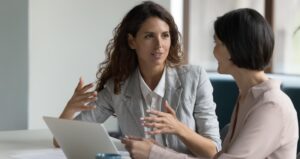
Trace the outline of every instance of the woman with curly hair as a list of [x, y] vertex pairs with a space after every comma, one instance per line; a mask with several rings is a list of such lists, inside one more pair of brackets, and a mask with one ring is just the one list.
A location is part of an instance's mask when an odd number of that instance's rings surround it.
[[[67, 104], [60, 117], [66, 119], [73, 119], [86, 121], [103, 123], [109, 116], [116, 115], [121, 131], [123, 135], [151, 138], [157, 143], [184, 153], [197, 155], [212, 156], [220, 149], [219, 127], [215, 111], [215, 104], [213, 100], [211, 84], [204, 69], [198, 66], [182, 65], [183, 56], [179, 32], [173, 18], [168, 11], [161, 6], [151, 1], [146, 1], [136, 6], [128, 12], [119, 25], [114, 29], [114, 37], [109, 42], [106, 49], [106, 60], [101, 64], [97, 74], [98, 79], [96, 89], [96, 91], [88, 92], [93, 85], [91, 84], [85, 85], [81, 79], [80, 80], [74, 94]], [[198, 133], [196, 143], [185, 145], [187, 138], [180, 132], [172, 132], [168, 134], [158, 135], [152, 135], [147, 132], [152, 130], [143, 126], [140, 118], [148, 116], [147, 110], [152, 109], [163, 111], [168, 111], [167, 106], [170, 106], [164, 101], [168, 101], [170, 105], [175, 111], [177, 118], [184, 123], [183, 125]], [[81, 112], [74, 118], [76, 112]], [[201, 150], [196, 152], [194, 149]]]

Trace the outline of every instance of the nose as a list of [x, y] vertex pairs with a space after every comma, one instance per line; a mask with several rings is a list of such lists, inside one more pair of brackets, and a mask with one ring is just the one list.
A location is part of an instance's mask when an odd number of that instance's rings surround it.
[[158, 49], [162, 47], [162, 39], [159, 35], [156, 39], [156, 48]]

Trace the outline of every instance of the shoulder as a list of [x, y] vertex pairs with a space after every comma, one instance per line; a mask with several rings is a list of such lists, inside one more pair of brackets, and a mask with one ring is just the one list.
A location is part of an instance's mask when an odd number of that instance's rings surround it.
[[269, 110], [272, 109], [272, 110], [277, 109], [278, 115], [280, 115], [282, 117], [283, 121], [290, 121], [291, 119], [294, 120], [294, 119], [297, 120], [297, 114], [294, 106], [291, 100], [288, 95], [287, 95], [280, 89], [272, 89], [268, 91], [263, 95], [263, 97], [265, 105], [269, 106]]
[[262, 87], [261, 90], [263, 92], [256, 94], [255, 98], [253, 99], [256, 101], [255, 112], [262, 112], [267, 113], [271, 116], [274, 116], [274, 118], [281, 118], [281, 120], [286, 121], [286, 119], [290, 118], [294, 118], [298, 115], [296, 115], [296, 111], [293, 104], [291, 100], [280, 88], [280, 82], [272, 80], [270, 80], [267, 85]]
[[178, 75], [178, 76], [191, 77], [198, 77], [204, 74], [206, 74], [206, 72], [203, 67], [196, 65], [192, 65], [186, 64], [188, 65], [183, 65], [175, 67], [169, 67], [169, 69], [172, 69], [176, 71]]
[[105, 92], [112, 95], [113, 96], [117, 96], [123, 94], [124, 92], [124, 86], [128, 83], [127, 80], [126, 80], [122, 82], [121, 83], [121, 89], [119, 94], [117, 95], [114, 93], [114, 86], [115, 86], [113, 78], [110, 78], [105, 84], [103, 90], [99, 91], [101, 92]]
[[258, 98], [257, 97], [257, 102], [255, 106], [253, 108], [251, 112], [253, 120], [260, 120], [261, 118], [261, 122], [270, 120], [272, 123], [276, 123], [277, 126], [282, 133], [285, 134], [285, 133], [290, 134], [291, 138], [298, 135], [293, 133], [298, 130], [298, 122], [297, 113], [293, 104], [289, 97], [283, 92], [282, 92], [280, 88], [274, 88], [266, 91]]
[[280, 88], [281, 82], [276, 80], [270, 79], [257, 85], [251, 88], [250, 91], [252, 95], [248, 97], [254, 98], [250, 100], [255, 101], [256, 101], [258, 105], [266, 105], [270, 107], [276, 107], [280, 108], [284, 106], [284, 105], [288, 105], [289, 107], [293, 105], [290, 99]]
[[114, 84], [112, 79], [110, 78], [111, 79], [107, 80], [103, 87], [103, 89], [102, 89], [98, 92], [98, 96], [106, 96], [108, 97], [111, 96], [109, 97], [113, 96], [114, 92]]
[[104, 87], [104, 89], [106, 89], [112, 94], [115, 96], [121, 96], [128, 93], [130, 94], [135, 91], [137, 90], [137, 83], [139, 83], [139, 78], [138, 71], [137, 69], [129, 75], [129, 77], [120, 83], [120, 93], [118, 94], [114, 94], [114, 89], [115, 83], [113, 78], [110, 78], [106, 83]]
[[276, 109], [280, 109], [283, 111], [287, 110], [288, 109], [292, 109], [294, 108], [293, 104], [291, 100], [280, 88], [280, 82], [278, 81], [273, 80], [269, 80], [269, 85], [267, 89], [265, 90], [261, 96], [261, 101], [262, 105], [264, 103], [270, 106], [271, 107], [275, 107]]
[[169, 67], [167, 73], [166, 78], [167, 78], [169, 82], [174, 81], [179, 81], [184, 88], [189, 89], [196, 89], [198, 88], [210, 90], [211, 85], [207, 74], [204, 68], [200, 66], [192, 65], [181, 65], [183, 66], [175, 67]]

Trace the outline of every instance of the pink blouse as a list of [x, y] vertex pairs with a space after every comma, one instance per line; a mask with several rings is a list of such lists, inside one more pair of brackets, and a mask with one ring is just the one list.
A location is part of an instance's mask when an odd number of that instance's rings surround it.
[[[215, 157], [219, 159], [295, 159], [298, 139], [298, 123], [297, 114], [293, 105], [290, 99], [280, 88], [280, 82], [275, 80], [270, 79], [270, 80], [264, 82], [249, 89], [245, 102], [240, 104], [238, 109], [235, 129], [233, 135], [233, 124], [231, 124], [227, 135], [223, 143], [223, 149]], [[152, 147], [150, 154], [149, 159], [165, 158], [174, 159], [191, 159], [192, 157], [185, 154], [181, 154], [166, 148], [163, 148], [156, 145]], [[233, 123], [237, 109], [236, 111], [236, 107], [231, 118], [231, 123]]]

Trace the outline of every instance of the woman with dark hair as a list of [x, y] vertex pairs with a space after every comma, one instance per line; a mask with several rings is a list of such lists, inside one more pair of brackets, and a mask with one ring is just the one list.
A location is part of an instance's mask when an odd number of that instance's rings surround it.
[[[110, 115], [116, 115], [121, 131], [124, 135], [142, 137], [153, 139], [159, 144], [176, 150], [180, 152], [191, 154], [189, 150], [198, 149], [197, 153], [206, 156], [213, 156], [220, 148], [219, 129], [212, 94], [212, 87], [204, 69], [200, 67], [187, 65], [181, 65], [183, 57], [180, 38], [180, 34], [172, 17], [169, 12], [159, 5], [150, 1], [146, 1], [130, 10], [119, 25], [114, 29], [114, 36], [107, 45], [106, 52], [106, 60], [101, 64], [97, 74], [98, 79], [96, 89], [94, 92], [87, 91], [92, 88], [92, 84], [84, 85], [81, 78], [72, 98], [70, 99], [60, 117], [66, 119], [72, 119], [103, 123]], [[160, 135], [153, 135], [146, 133], [152, 130], [141, 126], [141, 118], [148, 115], [147, 110], [152, 109], [163, 111], [168, 106], [167, 100], [175, 111], [177, 117], [187, 127], [198, 133], [197, 139], [202, 142], [191, 145], [185, 145], [186, 139], [176, 132]], [[80, 112], [80, 114], [74, 118], [75, 112]]]
[[[264, 72], [264, 69], [268, 64], [272, 56], [274, 44], [274, 39], [272, 30], [264, 18], [256, 10], [244, 8], [232, 11], [227, 13], [216, 20], [214, 24], [215, 36], [214, 34], [215, 44], [213, 53], [218, 62], [218, 72], [222, 74], [228, 74], [232, 75], [236, 82], [239, 89], [239, 95], [231, 120], [229, 130], [223, 143], [221, 151], [212, 158], [216, 159], [292, 159], [296, 158], [296, 152], [298, 137], [298, 127], [297, 114], [293, 105], [290, 99], [280, 88], [280, 82], [269, 78]], [[166, 148], [161, 147], [149, 142], [126, 139], [124, 143], [137, 142], [133, 145], [127, 146], [131, 152], [141, 152], [143, 149], [149, 151], [148, 155], [140, 158], [145, 158], [155, 159], [159, 158], [180, 159], [191, 158], [185, 154], [181, 154]], [[175, 127], [179, 121], [175, 118], [168, 118], [166, 113], [155, 111], [149, 112], [157, 117], [148, 117], [144, 119], [144, 125], [155, 129], [154, 134], [159, 130], [163, 130], [169, 127]], [[192, 136], [193, 132], [190, 131], [186, 136]]]

